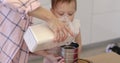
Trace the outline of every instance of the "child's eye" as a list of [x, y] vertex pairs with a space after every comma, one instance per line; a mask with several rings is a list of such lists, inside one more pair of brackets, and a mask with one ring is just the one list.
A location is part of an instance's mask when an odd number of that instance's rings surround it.
[[74, 12], [69, 12], [68, 15], [70, 16], [74, 15]]
[[67, 15], [71, 16], [74, 15], [72, 14], [74, 13], [71, 13]]

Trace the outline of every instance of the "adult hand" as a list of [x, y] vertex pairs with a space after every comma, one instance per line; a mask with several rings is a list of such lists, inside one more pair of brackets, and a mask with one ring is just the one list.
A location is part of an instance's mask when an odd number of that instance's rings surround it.
[[55, 42], [61, 42], [65, 40], [68, 36], [69, 35], [74, 36], [72, 30], [64, 23], [61, 21], [57, 20], [55, 21], [50, 21], [48, 24], [50, 28], [51, 28], [55, 35]]

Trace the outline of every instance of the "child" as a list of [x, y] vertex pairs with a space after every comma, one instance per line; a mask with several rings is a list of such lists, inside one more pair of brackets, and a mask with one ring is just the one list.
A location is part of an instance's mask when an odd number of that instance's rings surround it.
[[[74, 38], [73, 42], [77, 42], [79, 45], [79, 52], [78, 52], [80, 55], [81, 47], [81, 42], [80, 27], [79, 20], [76, 20], [74, 19], [75, 13], [77, 9], [77, 4], [76, 0], [51, 0], [51, 7], [52, 5], [51, 9], [52, 13], [59, 19], [69, 26], [73, 25], [72, 26], [74, 27], [70, 27], [73, 29], [74, 34]], [[58, 59], [61, 59], [60, 58], [60, 54], [61, 50], [60, 52], [60, 47], [55, 47], [57, 48], [54, 48], [50, 50], [46, 50], [48, 54], [48, 57], [46, 54], [46, 58], [45, 56], [43, 63], [56, 63]], [[57, 59], [55, 58], [59, 58]]]

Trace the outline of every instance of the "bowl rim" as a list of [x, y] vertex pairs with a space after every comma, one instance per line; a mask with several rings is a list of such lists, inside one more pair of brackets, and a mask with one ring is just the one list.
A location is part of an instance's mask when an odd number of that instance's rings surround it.
[[89, 63], [94, 63], [92, 61], [85, 59], [77, 59], [80, 60], [87, 61]]

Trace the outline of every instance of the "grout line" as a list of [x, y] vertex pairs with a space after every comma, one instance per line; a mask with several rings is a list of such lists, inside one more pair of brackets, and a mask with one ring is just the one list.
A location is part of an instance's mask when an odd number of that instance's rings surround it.
[[93, 19], [94, 13], [93, 15], [94, 11], [94, 0], [92, 0], [91, 7], [92, 5], [91, 10], [91, 18], [90, 29], [90, 33], [89, 37], [90, 39], [90, 43], [92, 43], [93, 33], [93, 26], [94, 22], [93, 24]]

